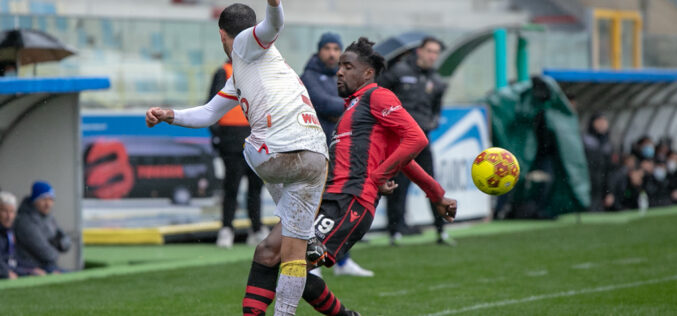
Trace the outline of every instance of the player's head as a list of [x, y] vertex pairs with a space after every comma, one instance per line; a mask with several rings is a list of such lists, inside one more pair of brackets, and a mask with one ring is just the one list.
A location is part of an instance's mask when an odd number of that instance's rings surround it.
[[340, 96], [346, 98], [365, 85], [374, 82], [376, 77], [385, 69], [385, 59], [379, 54], [372, 49], [374, 43], [369, 41], [367, 38], [362, 37], [357, 41], [352, 43], [346, 49], [339, 59], [339, 68], [337, 74], [337, 87]]
[[255, 25], [256, 23], [256, 15], [253, 9], [245, 4], [236, 3], [227, 7], [221, 12], [218, 23], [222, 42], [224, 46], [224, 49], [228, 55], [232, 49], [232, 41], [239, 33], [246, 29]]
[[338, 60], [341, 54], [342, 48], [342, 44], [341, 39], [339, 35], [335, 33], [327, 32], [322, 35], [318, 43], [318, 57], [325, 66], [329, 68], [336, 68], [338, 64]]
[[433, 68], [438, 59], [441, 52], [444, 48], [444, 46], [441, 41], [433, 37], [427, 37], [422, 40], [421, 45], [416, 49], [417, 57], [417, 63], [421, 68], [425, 69], [429, 69]]

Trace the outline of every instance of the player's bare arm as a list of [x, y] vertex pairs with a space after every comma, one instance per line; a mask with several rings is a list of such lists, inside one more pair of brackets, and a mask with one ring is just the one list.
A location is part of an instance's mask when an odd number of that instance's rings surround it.
[[279, 6], [281, 1], [279, 0], [267, 0], [268, 4], [271, 6], [275, 7]]

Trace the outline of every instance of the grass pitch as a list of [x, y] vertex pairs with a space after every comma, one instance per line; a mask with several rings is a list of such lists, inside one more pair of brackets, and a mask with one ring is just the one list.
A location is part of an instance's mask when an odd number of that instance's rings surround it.
[[[432, 234], [410, 239], [400, 247], [387, 247], [385, 238], [376, 239], [368, 244], [360, 244], [352, 253], [354, 259], [377, 274], [374, 278], [334, 277], [330, 270], [323, 271], [327, 282], [344, 304], [365, 316], [378, 315], [611, 315], [677, 315], [677, 208], [650, 211], [644, 218], [633, 212], [614, 214], [584, 214], [582, 224], [576, 224], [572, 215], [553, 222], [492, 222], [450, 231], [458, 239], [458, 246], [452, 248], [435, 245]], [[252, 249], [243, 246], [229, 252], [205, 245], [171, 245], [156, 247], [89, 247], [85, 249], [88, 261], [105, 262], [111, 266], [65, 275], [0, 282], [0, 314], [7, 315], [241, 315], [240, 305], [247, 277]], [[301, 302], [297, 315], [317, 315], [306, 303]]]

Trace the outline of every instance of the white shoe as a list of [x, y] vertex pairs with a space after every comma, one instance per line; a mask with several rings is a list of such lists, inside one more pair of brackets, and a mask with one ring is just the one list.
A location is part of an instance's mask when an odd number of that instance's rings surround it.
[[322, 273], [322, 268], [318, 267], [319, 268], [316, 268], [310, 271], [309, 273], [319, 277], [322, 278], [323, 278]]
[[348, 258], [343, 266], [339, 266], [338, 264], [334, 266], [334, 274], [338, 276], [341, 275], [346, 275], [364, 277], [374, 277], [374, 272], [363, 268], [350, 258]]
[[218, 247], [227, 248], [231, 248], [233, 245], [234, 237], [234, 233], [232, 229], [228, 227], [224, 227], [219, 230], [216, 244]]
[[269, 228], [266, 226], [261, 226], [261, 229], [257, 232], [249, 232], [248, 235], [246, 243], [251, 246], [255, 246], [262, 242], [269, 234], [270, 232]]

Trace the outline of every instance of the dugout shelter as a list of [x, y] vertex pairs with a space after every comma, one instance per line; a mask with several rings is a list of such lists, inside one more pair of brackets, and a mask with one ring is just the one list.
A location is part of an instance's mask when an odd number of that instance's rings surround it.
[[52, 212], [60, 226], [73, 240], [73, 247], [59, 258], [59, 266], [69, 270], [81, 269], [83, 265], [82, 250], [81, 202], [82, 196], [82, 169], [79, 94], [83, 91], [109, 88], [111, 82], [106, 78], [0, 78], [0, 187], [15, 194], [20, 202], [25, 196], [29, 195], [32, 183], [37, 180], [45, 180], [51, 183], [56, 193], [55, 205]]
[[610, 127], [610, 138], [616, 150], [628, 153], [631, 149], [632, 143], [642, 136], [649, 135], [655, 142], [664, 137], [671, 137], [673, 149], [677, 144], [676, 139], [677, 131], [677, 71], [648, 69], [644, 70], [623, 70], [619, 71], [607, 70], [574, 70], [546, 69], [543, 74], [554, 79], [566, 94], [575, 97], [577, 105], [576, 110], [579, 114], [581, 126], [586, 126], [591, 116], [595, 113], [602, 113], [608, 118]]

